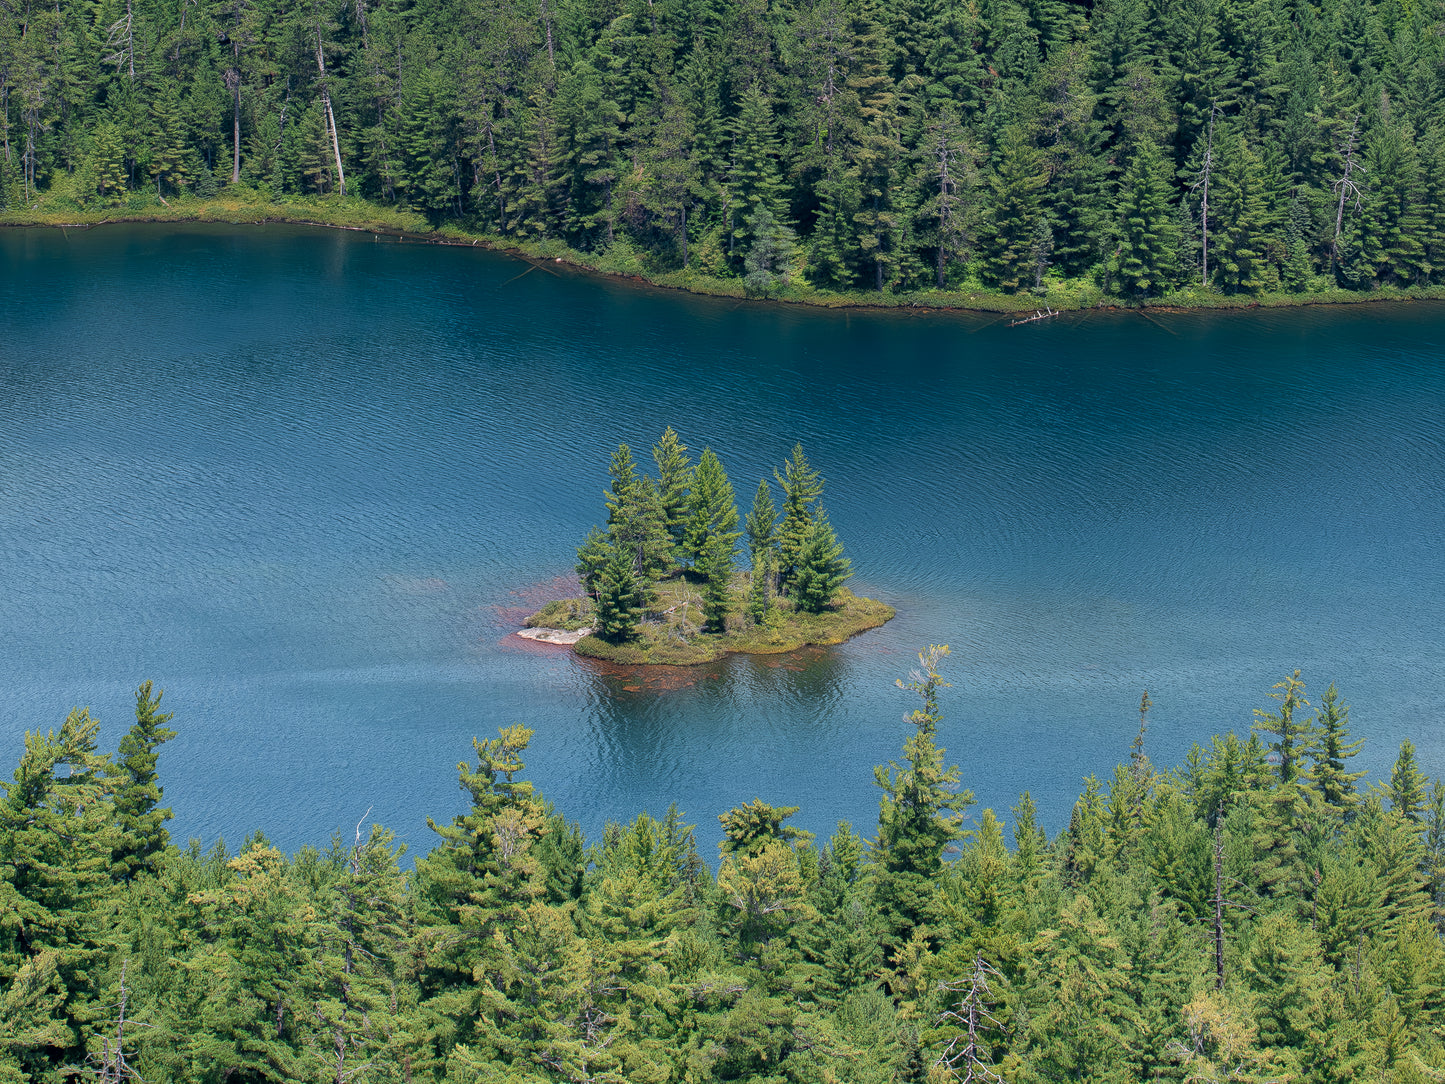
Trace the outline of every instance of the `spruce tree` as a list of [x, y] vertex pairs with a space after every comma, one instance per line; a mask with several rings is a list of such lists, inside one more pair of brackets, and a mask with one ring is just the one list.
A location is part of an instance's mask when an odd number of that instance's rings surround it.
[[653, 458], [659, 471], [657, 485], [663, 520], [672, 543], [674, 561], [680, 561], [685, 553], [684, 544], [688, 513], [688, 493], [692, 480], [692, 467], [686, 448], [670, 425], [653, 449]]
[[595, 609], [596, 613], [595, 634], [609, 642], [622, 643], [635, 637], [644, 607], [643, 600], [644, 588], [629, 554], [613, 545], [596, 581]]
[[715, 538], [723, 542], [730, 562], [732, 551], [741, 535], [738, 524], [739, 519], [733, 489], [719, 460], [710, 448], [705, 448], [699, 459], [693, 478], [689, 502], [687, 524], [683, 543], [685, 551], [695, 562], [701, 562], [709, 541]]
[[750, 559], [756, 564], [760, 556], [771, 552], [774, 547], [778, 516], [771, 494], [771, 489], [766, 479], [761, 479], [751, 508], [744, 522]]
[[1031, 270], [1032, 246], [1041, 212], [1041, 193], [1048, 180], [1048, 173], [1042, 156], [1034, 146], [1028, 129], [1019, 123], [1005, 129], [996, 157], [997, 164], [987, 179], [988, 191], [983, 210], [984, 224], [980, 231], [979, 255], [982, 273], [987, 281], [1011, 292], [1023, 285]]
[[843, 554], [843, 546], [837, 539], [824, 510], [820, 505], [812, 522], [808, 537], [797, 558], [793, 591], [793, 597], [799, 609], [813, 613], [820, 613], [829, 607], [845, 581], [851, 577], [850, 562]]
[[139, 687], [136, 697], [136, 722], [119, 743], [114, 798], [117, 832], [111, 860], [111, 877], [117, 881], [128, 881], [142, 872], [156, 873], [161, 856], [168, 846], [169, 838], [164, 825], [173, 817], [170, 808], [156, 808], [163, 794], [156, 769], [159, 747], [176, 736], [176, 732], [166, 727], [173, 714], [159, 712], [161, 690], [152, 695], [152, 684], [148, 680]]
[[811, 532], [814, 505], [823, 491], [824, 481], [818, 471], [810, 466], [798, 442], [781, 472], [774, 470], [774, 476], [784, 495], [783, 518], [777, 534], [778, 571], [780, 587], [786, 591], [790, 589], [796, 573], [798, 558]]
[[1125, 172], [1120, 189], [1119, 223], [1114, 268], [1122, 292], [1143, 296], [1164, 290], [1172, 282], [1178, 242], [1167, 168], [1157, 146], [1150, 142], [1141, 144]]

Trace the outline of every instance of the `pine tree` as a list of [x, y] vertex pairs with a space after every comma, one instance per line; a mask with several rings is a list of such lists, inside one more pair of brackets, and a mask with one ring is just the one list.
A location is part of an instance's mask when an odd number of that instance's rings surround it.
[[24, 752], [10, 782], [0, 782], [0, 941], [0, 988], [23, 1000], [29, 991], [15, 982], [29, 982], [44, 1008], [32, 1000], [27, 1011], [44, 1011], [34, 1029], [6, 1046], [29, 1080], [60, 1073], [60, 1065], [81, 1055], [81, 1026], [93, 1016], [89, 1000], [102, 960], [104, 900], [111, 887], [108, 873], [113, 848], [111, 790], [113, 775], [108, 760], [95, 751], [99, 723], [84, 709], [71, 712], [58, 731], [32, 732], [25, 736]]
[[1256, 709], [1254, 727], [1256, 732], [1274, 736], [1275, 740], [1269, 742], [1268, 749], [1279, 756], [1279, 779], [1283, 784], [1293, 783], [1300, 777], [1303, 759], [1311, 755], [1315, 747], [1315, 732], [1310, 720], [1296, 717], [1297, 711], [1310, 706], [1303, 696], [1305, 685], [1299, 679], [1299, 671], [1295, 670], [1292, 675], [1272, 687], [1280, 691], [1269, 694], [1281, 705], [1276, 713]]
[[919, 669], [910, 672], [908, 683], [898, 680], [898, 686], [918, 694], [923, 704], [904, 719], [916, 729], [904, 744], [905, 766], [892, 763], [874, 768], [875, 783], [882, 789], [878, 835], [870, 846], [870, 857], [877, 870], [876, 898], [887, 945], [897, 950], [918, 933], [925, 938], [942, 937], [935, 883], [947, 847], [962, 836], [962, 811], [973, 803], [971, 792], [960, 789], [958, 767], [944, 767], [944, 750], [934, 742], [940, 717], [938, 691], [948, 686], [938, 669], [949, 653], [948, 645], [935, 645], [919, 655]]
[[162, 694], [159, 690], [152, 697], [152, 684], [148, 680], [138, 688], [136, 703], [136, 722], [119, 744], [114, 800], [117, 832], [111, 863], [111, 877], [117, 881], [128, 881], [142, 872], [156, 873], [160, 857], [168, 847], [169, 837], [164, 825], [173, 816], [169, 808], [155, 808], [163, 795], [156, 769], [159, 747], [176, 736], [176, 732], [166, 727], [173, 715], [158, 711]]
[[1413, 823], [1419, 823], [1425, 810], [1427, 777], [1419, 770], [1416, 764], [1414, 744], [1408, 739], [1404, 739], [1400, 746], [1399, 753], [1391, 772], [1389, 794], [1393, 810]]
[[761, 555], [770, 553], [774, 549], [778, 517], [767, 479], [761, 479], [751, 508], [744, 522], [750, 559], [756, 564]]
[[1346, 772], [1346, 761], [1355, 756], [1363, 744], [1363, 739], [1350, 742], [1349, 737], [1348, 705], [1339, 703], [1337, 690], [1332, 682], [1323, 697], [1312, 725], [1316, 738], [1311, 755], [1314, 762], [1309, 774], [1310, 779], [1319, 789], [1324, 800], [1329, 806], [1348, 814], [1358, 802], [1354, 785], [1366, 772]]

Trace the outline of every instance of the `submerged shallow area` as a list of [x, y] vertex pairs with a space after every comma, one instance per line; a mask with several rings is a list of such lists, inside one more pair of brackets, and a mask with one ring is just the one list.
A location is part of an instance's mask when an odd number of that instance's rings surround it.
[[[1445, 576], [1445, 306], [1426, 304], [1212, 314], [1071, 314], [1021, 327], [975, 315], [821, 311], [693, 297], [570, 273], [553, 274], [480, 250], [375, 243], [368, 235], [295, 228], [168, 225], [0, 232], [0, 630], [0, 674], [10, 687], [0, 732], [12, 760], [24, 730], [55, 725], [73, 705], [92, 705], [112, 746], [127, 725], [135, 685], [148, 677], [163, 687], [179, 733], [161, 764], [176, 835], [238, 840], [258, 826], [284, 847], [321, 842], [368, 811], [421, 849], [431, 844], [423, 819], [461, 809], [454, 768], [478, 737], [517, 720], [537, 729], [527, 774], [593, 836], [606, 820], [677, 804], [714, 840], [719, 812], [754, 797], [801, 806], [800, 825], [824, 833], [845, 816], [868, 833], [878, 804], [870, 766], [898, 756], [911, 701], [892, 685], [928, 642], [952, 644], [941, 740], [982, 802], [1002, 810], [1030, 788], [1051, 828], [1062, 826], [1085, 773], [1105, 774], [1128, 752], [1140, 691], [1151, 691], [1150, 754], [1165, 765], [1221, 728], [1245, 729], [1273, 683], [1298, 666], [1315, 694], [1335, 680], [1367, 745], [1364, 766], [1387, 770], [1401, 737], [1414, 738], [1425, 771], [1445, 771], [1438, 706], [1445, 698], [1438, 615]], [[511, 635], [572, 570], [572, 547], [595, 518], [607, 454], [621, 440], [645, 448], [669, 422], [690, 442], [707, 433], [743, 492], [799, 439], [829, 482], [828, 511], [859, 570], [854, 589], [896, 607], [898, 618], [855, 641], [783, 656], [733, 656], [679, 676], [618, 668]]]

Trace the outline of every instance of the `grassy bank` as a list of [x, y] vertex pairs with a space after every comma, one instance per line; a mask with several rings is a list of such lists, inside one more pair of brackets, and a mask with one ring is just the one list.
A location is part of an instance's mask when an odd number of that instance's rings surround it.
[[[713, 661], [728, 653], [777, 654], [804, 647], [838, 644], [866, 630], [881, 626], [896, 614], [888, 605], [841, 590], [831, 609], [815, 614], [794, 610], [789, 599], [776, 599], [766, 621], [759, 626], [734, 615], [723, 633], [701, 632], [701, 598], [697, 588], [682, 577], [658, 583], [654, 601], [636, 639], [624, 644], [613, 644], [594, 636], [586, 636], [573, 647], [580, 654], [624, 665], [694, 665]], [[560, 628], [573, 631], [590, 626], [593, 615], [589, 599], [570, 599], [551, 602], [525, 621], [527, 627]], [[737, 597], [746, 597], [746, 578], [735, 584]]]
[[[422, 214], [357, 198], [289, 196], [276, 200], [263, 191], [243, 186], [229, 186], [207, 200], [187, 194], [161, 202], [154, 192], [131, 192], [118, 205], [79, 204], [60, 186], [41, 195], [30, 207], [0, 212], [0, 226], [88, 227], [117, 222], [220, 222], [236, 224], [291, 223], [367, 231], [433, 243], [485, 247], [536, 260], [558, 261], [580, 269], [702, 295], [746, 299], [750, 297], [741, 279], [711, 275], [699, 270], [671, 270], [652, 267], [644, 255], [621, 244], [601, 253], [584, 253], [557, 241], [529, 241], [469, 230], [455, 223], [434, 228]], [[875, 308], [1031, 314], [1046, 307], [1061, 312], [1101, 309], [1210, 310], [1445, 299], [1445, 286], [1400, 288], [1387, 287], [1365, 292], [1342, 289], [1321, 276], [1304, 291], [1267, 291], [1255, 294], [1226, 294], [1212, 288], [1190, 287], [1148, 299], [1130, 299], [1108, 294], [1093, 280], [1046, 278], [1042, 287], [1010, 294], [978, 284], [947, 290], [929, 289], [896, 293], [820, 290], [798, 278], [772, 292], [767, 300], [829, 308]]]

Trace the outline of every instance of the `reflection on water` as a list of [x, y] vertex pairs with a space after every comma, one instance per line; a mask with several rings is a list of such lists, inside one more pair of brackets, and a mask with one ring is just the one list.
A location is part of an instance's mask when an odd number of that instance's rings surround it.
[[[4, 746], [88, 703], [116, 740], [142, 678], [164, 687], [180, 733], [162, 758], [177, 834], [236, 839], [260, 824], [283, 846], [319, 841], [369, 807], [418, 847], [428, 845], [423, 819], [459, 809], [454, 767], [476, 737], [518, 721], [536, 728], [527, 774], [587, 831], [677, 802], [715, 840], [717, 814], [752, 797], [801, 806], [799, 825], [824, 834], [842, 817], [870, 832], [878, 803], [870, 769], [900, 754], [910, 698], [892, 685], [928, 643], [952, 644], [940, 739], [982, 802], [1004, 810], [1028, 787], [1050, 827], [1062, 827], [1083, 774], [1107, 774], [1134, 738], [1139, 691], [1151, 690], [1151, 757], [1165, 765], [1220, 728], [1245, 728], [1275, 681], [1298, 666], [1313, 690], [1337, 681], [1376, 771], [1408, 734], [1429, 773], [1445, 771], [1445, 736], [1432, 722], [1445, 693], [1438, 615], [1445, 581], [1445, 308], [1430, 304], [1218, 314], [1089, 314], [1013, 328], [969, 314], [835, 313], [703, 299], [569, 273], [518, 278], [515, 260], [477, 251], [379, 243], [347, 233], [206, 226], [0, 232], [0, 452], [0, 677], [13, 692], [0, 716]], [[859, 572], [854, 588], [896, 606], [896, 620], [839, 647], [659, 672], [613, 670], [511, 634], [546, 599], [574, 594], [575, 545], [599, 516], [609, 454], [621, 440], [644, 452], [669, 423], [697, 450], [710, 443], [745, 497], [801, 439], [829, 482], [828, 511]]]

